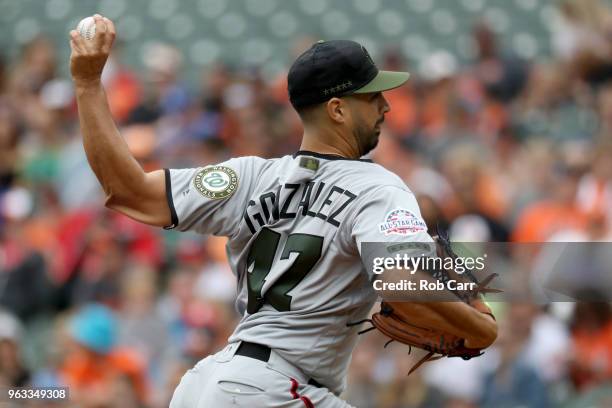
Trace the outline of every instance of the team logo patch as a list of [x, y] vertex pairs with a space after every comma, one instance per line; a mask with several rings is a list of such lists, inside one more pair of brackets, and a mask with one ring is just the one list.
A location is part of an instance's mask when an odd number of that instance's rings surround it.
[[427, 227], [424, 221], [411, 212], [405, 209], [395, 209], [389, 212], [385, 218], [385, 222], [378, 224], [379, 232], [384, 234], [386, 236], [395, 234], [398, 235], [410, 235], [422, 231], [427, 231]]
[[238, 177], [235, 171], [228, 167], [222, 166], [210, 166], [212, 167], [207, 167], [198, 172], [194, 178], [194, 185], [197, 190], [206, 197], [210, 199], [223, 199], [232, 195], [236, 190], [238, 186]]

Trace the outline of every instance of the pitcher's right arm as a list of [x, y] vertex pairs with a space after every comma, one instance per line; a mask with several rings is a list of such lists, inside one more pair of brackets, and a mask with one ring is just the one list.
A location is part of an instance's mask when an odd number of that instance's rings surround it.
[[95, 15], [96, 32], [93, 39], [87, 40], [74, 30], [70, 32], [71, 41], [70, 70], [74, 83], [84, 147], [90, 165], [106, 195], [105, 205], [109, 208], [116, 210], [138, 221], [157, 226], [166, 226], [171, 224], [171, 217], [166, 195], [166, 184], [164, 170], [156, 170], [147, 174], [131, 154], [126, 143], [120, 134], [112, 118], [104, 89], [101, 82], [101, 74], [115, 39], [115, 27], [111, 20]]

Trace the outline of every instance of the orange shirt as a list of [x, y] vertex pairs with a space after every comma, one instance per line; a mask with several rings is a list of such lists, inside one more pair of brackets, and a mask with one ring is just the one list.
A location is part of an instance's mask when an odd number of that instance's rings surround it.
[[113, 383], [121, 376], [127, 376], [130, 380], [134, 388], [136, 394], [141, 401], [145, 401], [147, 397], [148, 388], [145, 365], [137, 355], [132, 350], [118, 349], [112, 351], [106, 355], [102, 355], [91, 353], [75, 353], [68, 356], [60, 370], [60, 372], [67, 386], [83, 391], [93, 387], [108, 387], [109, 391], [112, 390]]
[[604, 381], [608, 381], [612, 380], [612, 322], [610, 322], [598, 332], [588, 332], [584, 330], [577, 330], [573, 335], [573, 339], [575, 354], [575, 359], [580, 367], [584, 369], [580, 371], [579, 378], [576, 378], [579, 387], [583, 387]]
[[550, 236], [560, 231], [570, 229], [584, 230], [587, 222], [585, 215], [574, 206], [567, 206], [552, 202], [540, 202], [532, 205], [526, 208], [519, 217], [512, 235], [512, 241], [517, 242], [546, 242]]
[[384, 93], [384, 95], [391, 107], [391, 109], [386, 116], [385, 123], [393, 133], [404, 136], [411, 132], [415, 128], [417, 119], [417, 105], [414, 97], [407, 87], [399, 87]]

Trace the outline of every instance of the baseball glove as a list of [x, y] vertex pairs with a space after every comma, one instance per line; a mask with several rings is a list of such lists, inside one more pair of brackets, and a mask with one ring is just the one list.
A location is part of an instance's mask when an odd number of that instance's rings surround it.
[[[417, 302], [403, 302], [383, 301], [379, 312], [374, 314], [370, 322], [374, 325], [369, 329], [363, 330], [360, 334], [370, 330], [377, 329], [391, 339], [385, 346], [394, 341], [409, 345], [409, 353], [413, 346], [429, 352], [411, 368], [408, 374], [412, 373], [425, 362], [439, 359], [443, 357], [460, 357], [465, 360], [483, 355], [483, 350], [468, 348], [464, 345], [465, 339], [443, 331], [439, 328], [445, 326], [439, 315], [431, 309]], [[498, 275], [492, 274], [481, 282], [477, 281], [473, 274], [469, 271], [460, 274], [442, 269], [430, 273], [434, 278], [445, 283], [452, 278], [461, 282], [472, 282], [477, 283], [476, 289], [465, 291], [452, 291], [459, 299], [482, 313], [488, 314], [495, 319], [490, 309], [481, 299], [481, 293], [501, 292], [501, 290], [486, 287]], [[438, 256], [443, 257], [456, 257], [446, 236], [441, 234], [435, 237]]]
[[[484, 351], [465, 347], [463, 339], [439, 329], [436, 320], [441, 319], [428, 308], [418, 303], [403, 303], [398, 308], [398, 302], [382, 302], [380, 311], [372, 316], [372, 323], [374, 327], [391, 339], [388, 343], [395, 341], [408, 345], [410, 353], [412, 347], [420, 348], [429, 352], [411, 368], [408, 374], [410, 374], [424, 363], [446, 357], [460, 357], [465, 360], [482, 355]], [[493, 316], [489, 308], [479, 300], [472, 305], [482, 312]]]

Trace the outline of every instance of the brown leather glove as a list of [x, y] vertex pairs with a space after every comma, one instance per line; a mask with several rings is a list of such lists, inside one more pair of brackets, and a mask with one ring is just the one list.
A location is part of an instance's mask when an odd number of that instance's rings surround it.
[[[382, 301], [380, 311], [372, 316], [372, 325], [393, 341], [397, 341], [412, 347], [423, 349], [430, 352], [411, 368], [409, 375], [425, 362], [436, 360], [443, 357], [460, 357], [466, 360], [483, 355], [482, 349], [466, 348], [464, 339], [440, 329], [448, 324], [442, 321], [440, 316], [432, 310], [418, 303], [402, 302], [388, 302]], [[459, 274], [453, 271], [447, 271], [441, 270], [433, 274], [434, 278], [441, 281], [454, 279], [465, 282], [473, 282], [478, 283], [476, 290], [466, 291], [453, 291], [457, 298], [473, 307], [480, 312], [489, 315], [495, 320], [490, 308], [483, 302], [480, 293], [501, 292], [500, 290], [488, 288], [488, 283], [497, 275], [493, 274], [479, 283], [471, 273]], [[451, 248], [447, 236], [436, 237], [438, 257], [457, 257]]]
[[426, 307], [415, 312], [415, 304], [408, 305], [397, 302], [381, 302], [381, 311], [372, 315], [372, 322], [374, 326], [393, 341], [397, 341], [401, 343], [428, 351], [429, 353], [410, 369], [409, 374], [425, 362], [436, 360], [443, 357], [462, 357], [465, 361], [483, 354], [482, 349], [473, 349], [465, 347], [463, 339], [452, 334], [436, 329], [436, 320], [440, 318]]

